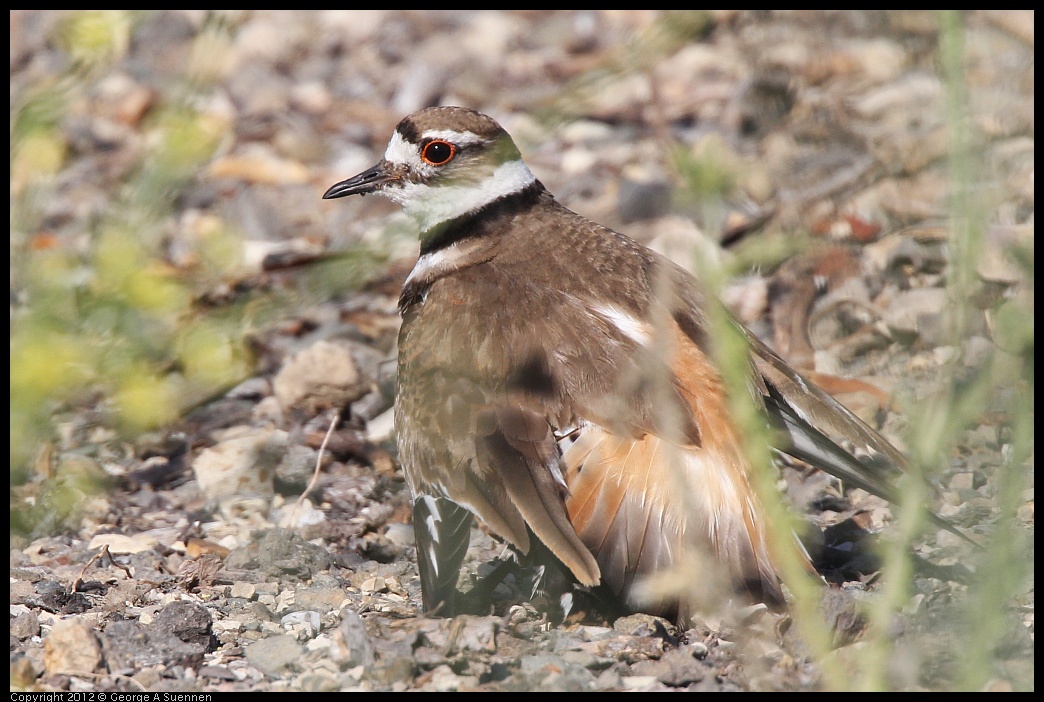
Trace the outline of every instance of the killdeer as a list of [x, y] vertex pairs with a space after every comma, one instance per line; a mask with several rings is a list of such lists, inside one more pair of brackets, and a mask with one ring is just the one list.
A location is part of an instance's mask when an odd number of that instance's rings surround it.
[[[545, 547], [583, 587], [606, 586], [633, 609], [683, 618], [691, 606], [686, 596], [641, 597], [636, 585], [643, 577], [672, 569], [691, 543], [702, 544], [737, 589], [767, 602], [781, 601], [780, 571], [766, 536], [770, 528], [751, 483], [751, 471], [727, 405], [727, 389], [708, 350], [707, 295], [688, 272], [633, 240], [563, 207], [533, 175], [508, 133], [491, 117], [461, 107], [432, 107], [409, 115], [397, 125], [382, 159], [370, 169], [330, 187], [323, 199], [378, 193], [400, 205], [420, 226], [420, 255], [401, 292], [395, 421], [400, 459], [414, 498], [414, 519], [424, 608], [446, 614], [455, 611], [456, 584], [468, 544], [473, 514], [522, 554]], [[904, 455], [839, 403], [800, 375], [745, 329], [750, 347], [749, 389], [780, 439], [775, 448], [889, 500], [894, 490], [880, 465], [903, 469]], [[829, 436], [844, 440], [876, 459], [863, 462]]]

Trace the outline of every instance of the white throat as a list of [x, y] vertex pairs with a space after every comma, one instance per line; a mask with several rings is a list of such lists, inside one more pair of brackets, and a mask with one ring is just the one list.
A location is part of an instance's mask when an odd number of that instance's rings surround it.
[[[422, 234], [441, 224], [476, 210], [501, 198], [521, 191], [536, 181], [535, 177], [521, 159], [501, 163], [483, 179], [463, 178], [433, 185], [407, 182], [400, 186], [383, 189], [378, 192], [400, 205], [406, 214], [416, 221]], [[435, 167], [421, 162], [407, 146], [399, 135], [395, 134], [385, 156], [391, 162], [406, 163], [417, 171], [430, 170], [434, 175]]]
[[422, 234], [439, 225], [476, 210], [501, 198], [521, 191], [534, 182], [535, 178], [523, 161], [516, 160], [499, 165], [485, 180], [477, 182], [447, 183], [431, 186], [426, 184], [408, 183], [402, 187], [384, 190], [382, 193], [402, 206], [405, 213], [416, 221]]

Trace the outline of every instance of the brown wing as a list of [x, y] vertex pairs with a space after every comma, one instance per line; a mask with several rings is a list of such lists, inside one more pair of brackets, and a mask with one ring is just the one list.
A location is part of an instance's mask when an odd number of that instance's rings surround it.
[[[473, 381], [441, 372], [401, 385], [397, 408], [400, 455], [417, 501], [426, 496], [444, 497], [474, 513], [497, 534], [526, 554], [530, 547], [529, 528], [584, 584], [593, 585], [599, 581], [598, 567], [572, 529], [565, 514], [561, 479], [560, 454], [546, 419], [501, 397], [487, 397]], [[408, 413], [419, 411], [409, 423], [402, 420]]]
[[[491, 324], [477, 303], [497, 305], [496, 297], [510, 292], [497, 270], [481, 266], [483, 275], [473, 269], [439, 279], [430, 287], [420, 308], [405, 316], [400, 336], [400, 357], [396, 413], [400, 457], [416, 499], [426, 495], [443, 497], [471, 511], [494, 532], [524, 553], [530, 552], [532, 532], [585, 585], [596, 585], [600, 579], [598, 564], [571, 527], [565, 509], [561, 457], [548, 415], [556, 406], [539, 400], [545, 380], [539, 357], [530, 354], [519, 340], [529, 328], [524, 319], [504, 320], [504, 324]], [[425, 313], [431, 304], [443, 312], [437, 317]]]
[[511, 504], [501, 505], [501, 509], [517, 510], [531, 530], [572, 572], [582, 585], [596, 586], [601, 578], [598, 565], [573, 528], [564, 509], [566, 486], [562, 476], [561, 455], [546, 416], [516, 404], [499, 406], [493, 409], [488, 433], [477, 439], [477, 458], [480, 465], [492, 468], [486, 479], [500, 481]]

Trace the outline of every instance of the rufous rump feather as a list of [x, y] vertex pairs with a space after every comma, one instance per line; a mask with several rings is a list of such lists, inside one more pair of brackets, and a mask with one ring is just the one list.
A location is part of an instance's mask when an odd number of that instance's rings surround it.
[[564, 455], [569, 492], [566, 507], [573, 526], [598, 560], [605, 583], [629, 600], [635, 579], [653, 573], [676, 561], [676, 555], [706, 543], [734, 580], [748, 585], [759, 596], [780, 601], [778, 573], [770, 558], [763, 524], [757, 517], [758, 501], [748, 478], [749, 467], [727, 410], [722, 382], [703, 353], [677, 326], [672, 326], [670, 367], [674, 381], [700, 429], [700, 445], [649, 434], [637, 440], [615, 435], [596, 425], [586, 425]]

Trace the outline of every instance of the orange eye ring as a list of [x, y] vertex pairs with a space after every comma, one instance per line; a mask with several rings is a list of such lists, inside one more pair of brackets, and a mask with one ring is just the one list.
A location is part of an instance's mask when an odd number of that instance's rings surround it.
[[453, 159], [457, 152], [457, 148], [452, 143], [442, 140], [434, 140], [424, 145], [421, 152], [421, 157], [424, 162], [431, 165], [438, 166], [444, 165]]

